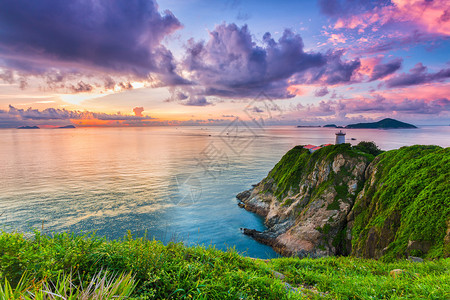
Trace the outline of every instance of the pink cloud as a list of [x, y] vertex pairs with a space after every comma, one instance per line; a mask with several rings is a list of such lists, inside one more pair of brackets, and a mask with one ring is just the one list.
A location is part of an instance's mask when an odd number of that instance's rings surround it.
[[392, 0], [392, 5], [377, 7], [369, 11], [348, 17], [342, 17], [337, 20], [333, 29], [358, 29], [360, 33], [370, 28], [373, 31], [377, 31], [380, 27], [390, 23], [407, 23], [416, 25], [416, 28], [428, 33], [443, 35], [450, 35], [450, 2], [446, 0], [422, 1], [424, 0]]
[[374, 95], [367, 97], [356, 97], [338, 100], [319, 101], [319, 103], [306, 105], [299, 104], [289, 113], [284, 114], [286, 119], [300, 119], [304, 122], [309, 122], [318, 123], [331, 120], [339, 122], [346, 122], [350, 120], [369, 120], [382, 117], [392, 117], [408, 119], [412, 118], [417, 120], [435, 118], [439, 115], [439, 119], [443, 120], [450, 117], [450, 100], [446, 98], [434, 99], [418, 99], [414, 100], [404, 99], [389, 99], [379, 95]]
[[355, 81], [363, 82], [366, 81], [373, 81], [383, 79], [387, 79], [391, 78], [396, 71], [399, 70], [402, 64], [402, 60], [398, 58], [391, 59], [389, 60], [385, 60], [383, 55], [376, 55], [378, 56], [361, 58], [361, 66], [358, 70], [358, 74], [355, 78]]
[[287, 89], [287, 90], [291, 95], [300, 96], [305, 94], [304, 90], [302, 88], [301, 90], [301, 85], [290, 85]]
[[300, 119], [304, 122], [320, 124], [322, 122], [334, 121], [338, 122], [345, 123], [356, 118], [361, 120], [366, 119], [368, 120], [383, 117], [389, 117], [419, 120], [440, 120], [441, 123], [450, 122], [450, 83], [432, 83], [419, 86], [397, 88], [393, 89], [380, 91], [369, 94], [354, 94], [350, 97], [325, 100], [312, 104], [299, 104], [283, 116], [287, 119]]
[[380, 63], [382, 59], [383, 58], [378, 56], [376, 57], [369, 57], [361, 58], [361, 67], [359, 70], [360, 73], [364, 75], [370, 76], [373, 71], [374, 67]]
[[450, 2], [446, 0], [422, 1], [424, 0], [393, 0], [394, 5], [397, 7], [397, 12], [395, 12], [394, 18], [414, 22], [421, 25], [423, 29], [424, 29], [430, 33], [436, 33], [444, 35], [450, 35]]
[[343, 34], [331, 34], [329, 40], [329, 41], [335, 45], [337, 45], [339, 43], [345, 43], [346, 41], [346, 39]]
[[135, 115], [136, 116], [141, 117], [143, 116], [142, 113], [144, 110], [144, 108], [142, 107], [135, 107], [134, 109], [133, 107], [133, 111]]
[[432, 99], [436, 99], [445, 98], [449, 97], [450, 93], [450, 83], [432, 83], [428, 84], [424, 84], [419, 86], [406, 87], [380, 91], [377, 94], [387, 98], [399, 101], [405, 99], [423, 99], [426, 101], [432, 101]]

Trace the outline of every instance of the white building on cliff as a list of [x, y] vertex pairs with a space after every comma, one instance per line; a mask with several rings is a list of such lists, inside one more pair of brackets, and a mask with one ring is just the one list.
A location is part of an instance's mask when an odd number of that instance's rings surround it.
[[340, 131], [336, 133], [336, 139], [335, 144], [341, 144], [345, 143], [345, 137], [346, 133], [342, 132], [342, 130], [340, 130]]

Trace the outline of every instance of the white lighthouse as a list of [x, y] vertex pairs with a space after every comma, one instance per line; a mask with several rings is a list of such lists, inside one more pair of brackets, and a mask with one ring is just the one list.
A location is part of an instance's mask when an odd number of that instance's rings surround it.
[[335, 144], [341, 144], [345, 143], [345, 136], [346, 134], [340, 130], [340, 131], [336, 133], [336, 139]]

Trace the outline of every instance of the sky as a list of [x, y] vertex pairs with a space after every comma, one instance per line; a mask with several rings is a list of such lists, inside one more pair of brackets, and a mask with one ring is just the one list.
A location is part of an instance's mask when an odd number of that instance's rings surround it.
[[344, 125], [357, 122], [374, 121], [389, 117], [418, 125], [450, 125], [450, 0], [320, 0], [316, 1], [212, 0], [73, 0], [69, 2], [56, 0], [16, 0], [0, 2], [0, 128], [13, 128], [26, 125], [36, 125], [49, 128], [71, 124], [85, 126], [225, 125], [238, 118], [248, 122], [263, 120], [265, 125]]

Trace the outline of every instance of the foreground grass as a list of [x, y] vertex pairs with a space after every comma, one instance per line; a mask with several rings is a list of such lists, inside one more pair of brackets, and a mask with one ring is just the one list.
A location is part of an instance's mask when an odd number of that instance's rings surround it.
[[[405, 260], [389, 263], [384, 263], [380, 261], [347, 257], [330, 257], [318, 259], [307, 259], [285, 258], [271, 260], [269, 266], [286, 276], [284, 280], [295, 286], [301, 286], [318, 291], [313, 298], [338, 299], [450, 299], [450, 259], [445, 259], [434, 261], [426, 261], [422, 263], [415, 263]], [[389, 272], [396, 269], [402, 270], [400, 274], [391, 275]]]
[[[53, 294], [66, 285], [85, 290], [95, 282], [109, 281], [113, 287], [118, 278], [121, 285], [116, 296], [131, 294], [131, 298], [146, 299], [304, 299], [450, 299], [450, 259], [420, 263], [404, 261], [389, 263], [351, 258], [298, 259], [290, 258], [274, 259], [269, 261], [255, 260], [241, 256], [234, 250], [223, 252], [213, 248], [195, 247], [185, 247], [181, 243], [165, 245], [158, 241], [150, 241], [142, 238], [136, 239], [128, 236], [121, 240], [110, 241], [91, 235], [80, 236], [66, 233], [56, 234], [51, 237], [41, 235], [37, 232], [29, 239], [22, 234], [1, 232], [0, 237], [0, 278], [1, 282], [0, 299], [19, 298], [18, 294], [30, 295], [26, 287], [44, 286]], [[403, 273], [394, 278], [388, 273], [394, 269], [402, 269]], [[15, 297], [8, 297], [4, 292], [6, 287]], [[113, 298], [114, 288], [110, 288], [108, 294]], [[108, 274], [116, 274], [114, 278], [105, 279]], [[286, 282], [298, 290], [286, 288]], [[285, 278], [281, 278], [275, 271], [285, 274]], [[43, 288], [34, 288], [35, 293]], [[123, 278], [127, 279], [123, 285]]]
[[14, 289], [6, 279], [4, 284], [0, 286], [0, 299], [14, 299], [29, 300], [57, 299], [76, 300], [74, 299], [106, 300], [119, 298], [120, 299], [128, 298], [137, 286], [131, 273], [127, 274], [122, 274], [118, 276], [101, 271], [95, 275], [87, 285], [82, 283], [76, 284], [77, 278], [73, 273], [63, 274], [57, 278], [55, 282], [46, 278], [36, 281], [36, 279], [25, 273]]

